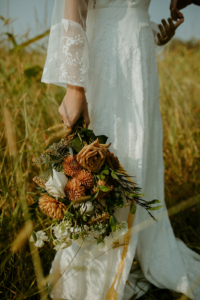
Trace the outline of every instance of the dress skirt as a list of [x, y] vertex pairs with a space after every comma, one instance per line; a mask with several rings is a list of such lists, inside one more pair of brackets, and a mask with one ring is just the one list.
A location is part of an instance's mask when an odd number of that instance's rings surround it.
[[[122, 8], [112, 7], [89, 10], [87, 20], [87, 33], [89, 44], [89, 55], [90, 63], [88, 81], [88, 89], [86, 94], [91, 122], [89, 128], [93, 129], [96, 135], [104, 134], [109, 137], [108, 142], [112, 143], [110, 149], [118, 157], [121, 164], [134, 181], [141, 187], [146, 200], [158, 199], [163, 202], [163, 208], [152, 213], [158, 220], [158, 222], [151, 220], [147, 212], [139, 206], [129, 225], [132, 229], [128, 246], [124, 255], [124, 246], [104, 251], [99, 250], [91, 245], [80, 249], [75, 243], [71, 247], [58, 252], [53, 263], [51, 272], [61, 276], [51, 293], [52, 299], [85, 300], [129, 300], [134, 294], [137, 300], [148, 288], [150, 282], [161, 288], [166, 288], [182, 292], [195, 299], [195, 293], [190, 288], [190, 284], [198, 277], [200, 262], [199, 256], [190, 250], [180, 241], [175, 238], [169, 220], [164, 200], [164, 170], [162, 148], [163, 140], [162, 123], [159, 105], [159, 87], [156, 52], [156, 47], [149, 17], [148, 10], [139, 8]], [[117, 217], [119, 221], [127, 220], [129, 216], [129, 207], [117, 211]], [[134, 258], [138, 263], [133, 264]]]

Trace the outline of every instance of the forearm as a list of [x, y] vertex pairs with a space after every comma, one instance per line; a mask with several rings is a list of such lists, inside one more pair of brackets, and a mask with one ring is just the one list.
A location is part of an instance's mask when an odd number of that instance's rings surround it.
[[85, 94], [85, 89], [82, 87], [74, 85], [68, 84], [67, 85], [67, 90], [74, 90], [74, 92], [77, 92], [75, 91], [80, 92]]

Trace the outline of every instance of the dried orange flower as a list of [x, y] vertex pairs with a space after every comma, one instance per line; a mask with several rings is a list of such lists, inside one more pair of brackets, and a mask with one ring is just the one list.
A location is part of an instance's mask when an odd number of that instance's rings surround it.
[[43, 194], [43, 196], [39, 198], [39, 207], [42, 212], [46, 215], [54, 219], [61, 220], [62, 220], [64, 216], [64, 212], [65, 212], [67, 208], [62, 202], [58, 201], [55, 199], [45, 194]]
[[74, 178], [70, 180], [69, 179], [64, 189], [66, 196], [72, 201], [74, 201], [79, 198], [85, 195], [85, 190], [84, 186], [81, 186], [81, 183], [75, 178]]
[[106, 162], [113, 170], [121, 168], [120, 167], [120, 165], [118, 157], [115, 156], [114, 153], [113, 153], [109, 151], [108, 150], [108, 154], [106, 158]]
[[77, 179], [81, 184], [81, 185], [85, 186], [86, 189], [91, 189], [93, 186], [93, 174], [92, 176], [91, 172], [87, 171], [83, 169], [84, 170], [82, 170], [78, 173], [76, 177]]
[[97, 140], [92, 143], [92, 144], [84, 146], [84, 147], [77, 155], [77, 161], [86, 169], [92, 172], [96, 172], [102, 167], [104, 163], [108, 152], [108, 148], [110, 145], [103, 144], [99, 144], [99, 140], [97, 137]]
[[67, 155], [67, 156], [64, 160], [62, 164], [63, 165], [63, 169], [66, 175], [67, 174], [69, 176], [73, 177], [76, 176], [79, 171], [83, 169], [82, 168], [81, 166], [76, 159], [76, 155], [74, 154], [72, 159], [70, 155]]

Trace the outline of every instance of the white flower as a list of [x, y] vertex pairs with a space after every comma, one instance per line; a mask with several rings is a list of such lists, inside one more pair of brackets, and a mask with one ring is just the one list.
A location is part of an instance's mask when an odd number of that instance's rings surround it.
[[52, 228], [57, 239], [63, 239], [69, 236], [70, 235], [70, 231], [69, 230], [71, 226], [71, 222], [64, 222], [60, 224], [53, 227]]
[[60, 198], [64, 198], [65, 197], [64, 188], [68, 180], [68, 179], [64, 174], [53, 169], [53, 180], [51, 175], [50, 179], [45, 184], [47, 192], [51, 195], [57, 198], [60, 197]]
[[[40, 248], [44, 246], [44, 241], [48, 241], [48, 235], [47, 237], [46, 232], [40, 231], [39, 231], [35, 233], [37, 239], [35, 243], [34, 244], [36, 247]], [[30, 242], [34, 242], [34, 239], [32, 234], [29, 240]]]
[[72, 244], [72, 240], [69, 238], [65, 240], [60, 240], [62, 241], [58, 240], [54, 241], [54, 245], [55, 245], [54, 249], [57, 251], [59, 251], [59, 250], [67, 248], [71, 246]]
[[86, 201], [88, 202], [83, 203], [80, 209], [81, 214], [86, 213], [90, 213], [94, 210], [94, 206], [92, 202], [90, 201]]
[[90, 227], [90, 228], [94, 235], [97, 236], [98, 236], [106, 232], [106, 226], [102, 224], [97, 224]]
[[84, 229], [87, 231], [89, 228], [87, 225], [84, 225]]
[[128, 231], [128, 223], [125, 221], [120, 222], [122, 223], [117, 223], [116, 226], [116, 231], [114, 232], [113, 233], [114, 236], [121, 236], [125, 235]]

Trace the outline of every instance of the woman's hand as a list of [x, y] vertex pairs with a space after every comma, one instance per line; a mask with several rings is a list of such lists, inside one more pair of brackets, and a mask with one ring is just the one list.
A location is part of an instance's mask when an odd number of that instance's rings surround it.
[[65, 124], [70, 128], [74, 127], [73, 126], [80, 117], [82, 115], [88, 126], [90, 122], [88, 111], [87, 102], [84, 88], [76, 86], [71, 85], [67, 85], [67, 92], [58, 110], [64, 123]]
[[171, 16], [174, 21], [178, 21], [176, 20], [181, 19], [183, 18], [183, 14], [178, 10], [180, 10], [186, 7], [191, 4], [192, 4], [192, 0], [171, 0], [170, 6]]
[[160, 24], [158, 25], [160, 32], [161, 33], [157, 33], [157, 39], [158, 37], [157, 45], [161, 46], [164, 45], [170, 41], [174, 35], [177, 28], [184, 22], [184, 18], [183, 18], [179, 20], [174, 24], [172, 20], [172, 18], [168, 18], [168, 24], [167, 21], [164, 19], [162, 19], [162, 25]]

